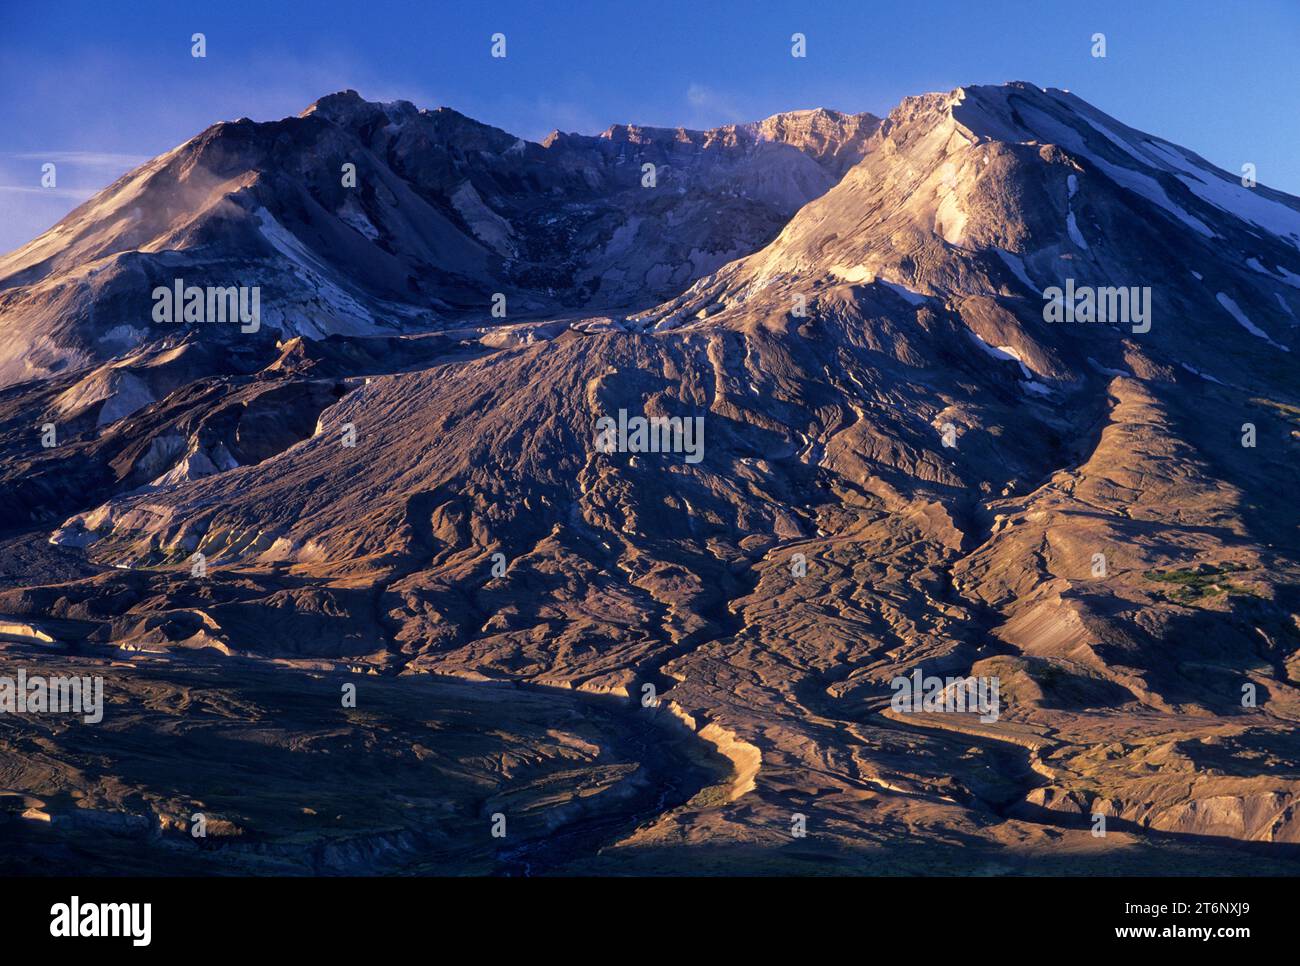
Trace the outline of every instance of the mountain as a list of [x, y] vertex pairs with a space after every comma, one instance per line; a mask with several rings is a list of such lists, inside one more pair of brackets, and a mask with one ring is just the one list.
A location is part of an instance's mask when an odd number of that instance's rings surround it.
[[[0, 312], [7, 338], [0, 352], [0, 385], [107, 360], [159, 337], [149, 293], [158, 285], [260, 286], [267, 309], [261, 322], [282, 337], [399, 333], [489, 313], [494, 293], [506, 295], [511, 316], [552, 315], [569, 309], [647, 307], [713, 269], [768, 242], [799, 207], [828, 189], [866, 150], [878, 118], [808, 110], [706, 132], [615, 126], [599, 137], [553, 134], [540, 146], [448, 110], [418, 110], [408, 102], [371, 104], [349, 90], [320, 99], [300, 116], [270, 123], [223, 122], [117, 180], [39, 238], [0, 260]], [[656, 190], [641, 187], [646, 164], [655, 165]]]
[[[1080, 342], [1074, 325], [1047, 329], [1041, 309], [1041, 292], [1072, 277], [1078, 286], [1147, 286], [1153, 291], [1155, 323], [1137, 344], [1168, 349], [1181, 362], [1230, 378], [1247, 379], [1251, 364], [1275, 365], [1279, 376], [1292, 363], [1286, 351], [1300, 307], [1297, 249], [1300, 245], [1300, 204], [1263, 186], [1249, 187], [1185, 149], [1126, 127], [1068, 93], [1015, 84], [1000, 88], [976, 87], [906, 99], [883, 124], [881, 146], [825, 195], [799, 212], [774, 243], [697, 283], [680, 301], [689, 313], [702, 305], [731, 304], [755, 290], [818, 278], [853, 283], [875, 280], [904, 289], [905, 298], [935, 297], [972, 303], [968, 312], [992, 317], [972, 325], [973, 334], [995, 342], [1014, 332], [1024, 337], [1011, 347], [1036, 373], [1059, 380], [1078, 376], [1058, 354], [1068, 340], [1086, 348], [1104, 342], [1089, 328]], [[989, 305], [990, 296], [1021, 296], [1004, 304], [1029, 308], [1010, 323]], [[1118, 355], [1093, 355], [1095, 362], [1119, 364]], [[1266, 345], [1239, 338], [1244, 330]]]
[[[15, 455], [0, 481], [12, 517], [0, 613], [66, 635], [74, 654], [130, 653], [183, 662], [219, 654], [265, 665], [526, 687], [585, 709], [612, 695], [627, 709], [586, 738], [597, 762], [640, 762], [638, 783], [587, 801], [562, 845], [531, 838], [500, 859], [555, 871], [1137, 872], [1293, 869], [1300, 787], [1300, 513], [1300, 386], [1293, 377], [1300, 303], [1300, 201], [1221, 171], [1188, 150], [1127, 127], [1067, 93], [1019, 83], [906, 98], [885, 120], [807, 111], [702, 134], [629, 128], [531, 145], [457, 115], [330, 96], [297, 120], [219, 126], [119, 183], [57, 228], [5, 260], [7, 344], [24, 347], [36, 291], [68, 285], [92, 258], [128, 299], [124, 262], [252, 251], [266, 212], [363, 298], [399, 300], [402, 272], [440, 312], [353, 331], [288, 291], [307, 275], [261, 253], [277, 344], [198, 328], [106, 359], [106, 342], [84, 340], [84, 364], [0, 392], [0, 434]], [[128, 252], [133, 224], [114, 212], [149, 180], [184, 171], [196, 180], [182, 222], [208, 241], [176, 254]], [[897, 684], [915, 674], [996, 682], [1001, 703], [994, 716], [898, 708]], [[702, 420], [701, 452], [607, 451], [596, 427], [621, 415]], [[398, 201], [386, 210], [325, 185], [351, 155]], [[343, 256], [342, 207], [356, 202], [380, 237], [373, 263]], [[682, 743], [706, 777], [669, 786], [657, 751]], [[530, 308], [495, 321], [467, 308], [498, 290]], [[31, 428], [36, 411], [66, 434], [57, 448], [41, 448]], [[643, 158], [671, 173], [653, 190], [639, 186]], [[543, 225], [569, 212], [564, 244], [549, 244]], [[93, 297], [95, 328], [128, 323]], [[581, 782], [548, 775], [568, 810]], [[1084, 294], [1119, 314], [1086, 322]], [[651, 785], [662, 804], [618, 805]], [[525, 778], [504, 767], [505, 797]]]

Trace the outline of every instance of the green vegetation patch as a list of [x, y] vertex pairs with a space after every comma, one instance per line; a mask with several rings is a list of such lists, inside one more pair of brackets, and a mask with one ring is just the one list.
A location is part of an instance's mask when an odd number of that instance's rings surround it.
[[1250, 590], [1226, 579], [1226, 575], [1248, 569], [1243, 565], [1228, 562], [1218, 566], [1200, 564], [1193, 568], [1178, 569], [1165, 571], [1148, 570], [1143, 575], [1146, 579], [1171, 586], [1165, 589], [1168, 597], [1179, 602], [1192, 603], [1221, 595], [1250, 594]]

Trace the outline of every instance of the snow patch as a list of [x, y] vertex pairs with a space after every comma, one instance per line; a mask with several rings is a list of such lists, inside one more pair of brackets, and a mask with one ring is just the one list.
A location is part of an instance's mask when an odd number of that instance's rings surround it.
[[877, 280], [878, 283], [888, 288], [910, 304], [915, 306], [924, 304], [929, 297], [913, 290], [900, 283], [890, 281], [882, 278]]
[[1180, 152], [1162, 144], [1153, 143], [1154, 147], [1182, 173], [1177, 176], [1199, 199], [1240, 219], [1251, 223], [1300, 249], [1300, 212], [1284, 204], [1269, 199], [1254, 189], [1245, 187], [1239, 180], [1225, 179], [1212, 170], [1194, 163]]
[[1067, 230], [1072, 241], [1079, 247], [1086, 251], [1089, 247], [1087, 242], [1082, 235], [1078, 227], [1076, 217], [1073, 211], [1069, 211], [1067, 215]]
[[346, 224], [370, 240], [374, 241], [379, 239], [380, 233], [362, 209], [353, 194], [349, 194], [345, 202], [336, 215]]
[[1281, 266], [1277, 266], [1277, 272], [1285, 283], [1296, 288], [1300, 288], [1300, 276], [1293, 273]]
[[1211, 382], [1221, 385], [1227, 385], [1215, 377], [1186, 363], [1180, 363], [1181, 367], [1187, 371], [1199, 377]]
[[1024, 362], [1019, 353], [1014, 347], [1008, 346], [995, 347], [986, 342], [979, 336], [970, 330], [966, 330], [969, 337], [989, 356], [1000, 361], [1013, 361], [1017, 363], [1026, 379], [1032, 380], [1034, 373]]
[[1023, 262], [1019, 256], [999, 248], [995, 247], [993, 249], [1002, 259], [1007, 266], [1019, 280], [1036, 294], [1041, 295], [1041, 291], [1032, 281], [1028, 275]]
[[1128, 371], [1106, 367], [1090, 357], [1086, 360], [1093, 369], [1102, 374], [1110, 376], [1118, 376], [1132, 378], [1132, 373]]
[[[1086, 156], [1112, 181], [1152, 202], [1205, 237], [1217, 237], [1212, 229], [1191, 215], [1171, 199], [1157, 180], [1146, 173], [1113, 163], [1101, 157], [1088, 147], [1080, 132], [1046, 113], [1024, 104], [1020, 109], [1031, 129], [1039, 131], [1069, 151]], [[1086, 123], [1126, 154], [1145, 168], [1153, 167], [1153, 159], [1141, 153], [1132, 145], [1103, 126], [1080, 114]]]
[[1289, 352], [1289, 348], [1272, 340], [1267, 333], [1252, 322], [1232, 299], [1224, 293], [1220, 292], [1216, 297], [1219, 302], [1240, 325], [1252, 334], [1266, 341], [1278, 349]]

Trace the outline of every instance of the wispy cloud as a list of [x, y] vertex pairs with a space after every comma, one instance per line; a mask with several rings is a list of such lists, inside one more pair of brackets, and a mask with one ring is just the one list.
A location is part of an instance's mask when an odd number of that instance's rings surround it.
[[693, 82], [688, 87], [685, 94], [688, 107], [689, 122], [692, 126], [711, 127], [727, 123], [738, 123], [751, 120], [731, 95], [719, 91], [706, 85]]
[[9, 152], [2, 155], [18, 160], [64, 163], [97, 167], [128, 168], [137, 166], [148, 160], [148, 156], [132, 154], [90, 151], [66, 150], [51, 150], [53, 151]]
[[43, 195], [53, 198], [70, 198], [78, 200], [84, 200], [90, 198], [96, 193], [96, 189], [50, 188], [0, 184], [0, 192]]

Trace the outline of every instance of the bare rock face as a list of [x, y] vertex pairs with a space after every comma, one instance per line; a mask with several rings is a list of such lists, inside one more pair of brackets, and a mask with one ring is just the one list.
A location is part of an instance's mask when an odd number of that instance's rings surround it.
[[[1291, 852], [1240, 853], [1237, 843], [1296, 843], [1293, 803], [1300, 789], [1297, 458], [1300, 201], [1240, 182], [1185, 149], [1126, 127], [1067, 93], [1014, 84], [908, 98], [885, 120], [808, 110], [702, 133], [629, 127], [529, 144], [455, 114], [334, 95], [278, 125], [226, 124], [140, 170], [169, 184], [208, 183], [214, 221], [191, 218], [213, 253], [255, 236], [280, 242], [258, 262], [277, 279], [327, 279], [368, 307], [437, 299], [444, 307], [347, 330], [332, 308], [308, 309], [290, 280], [268, 299], [282, 339], [226, 337], [242, 354], [215, 353], [209, 329], [100, 360], [86, 342], [84, 365], [0, 393], [0, 430], [26, 454], [0, 481], [17, 498], [0, 607], [16, 628], [44, 619], [74, 622], [84, 655], [110, 647], [307, 666], [567, 689], [578, 704], [628, 698], [619, 715], [578, 729], [619, 763], [639, 756], [651, 785], [672, 769], [647, 749], [671, 734], [702, 771], [648, 810], [634, 781], [625, 823], [609, 822], [623, 791], [584, 812], [565, 791], [552, 818], [600, 832], [529, 856], [550, 870], [768, 872], [1183, 871], [1290, 868]], [[11, 307], [80, 277], [86, 264], [147, 264], [95, 216], [141, 174], [8, 259]], [[899, 707], [899, 683], [917, 675], [995, 687], [992, 707]], [[698, 449], [682, 434], [655, 448], [601, 443], [602, 418], [699, 419]], [[1073, 322], [1077, 292], [1119, 287], [1132, 294], [1121, 317]], [[526, 302], [535, 319], [455, 316], [495, 290]], [[69, 430], [66, 445], [39, 450], [28, 426], [33, 407]], [[344, 159], [357, 158], [365, 189], [334, 188]], [[796, 815], [818, 832], [791, 844]], [[121, 231], [162, 218], [153, 205]]]
[[[467, 316], [487, 319], [494, 294], [506, 295], [512, 318], [586, 307], [645, 308], [770, 240], [801, 206], [832, 186], [846, 167], [862, 157], [877, 118], [810, 111], [707, 132], [622, 127], [596, 137], [554, 134], [539, 146], [446, 109], [419, 110], [409, 103], [371, 104], [350, 91], [326, 96], [298, 117], [270, 123], [223, 122], [124, 176], [30, 244], [0, 259], [0, 312], [11, 335], [0, 355], [0, 384], [112, 358], [162, 335], [150, 294], [156, 286], [258, 286], [265, 310], [259, 323], [281, 336], [372, 335], [426, 329]], [[171, 333], [190, 327], [177, 318]]]

